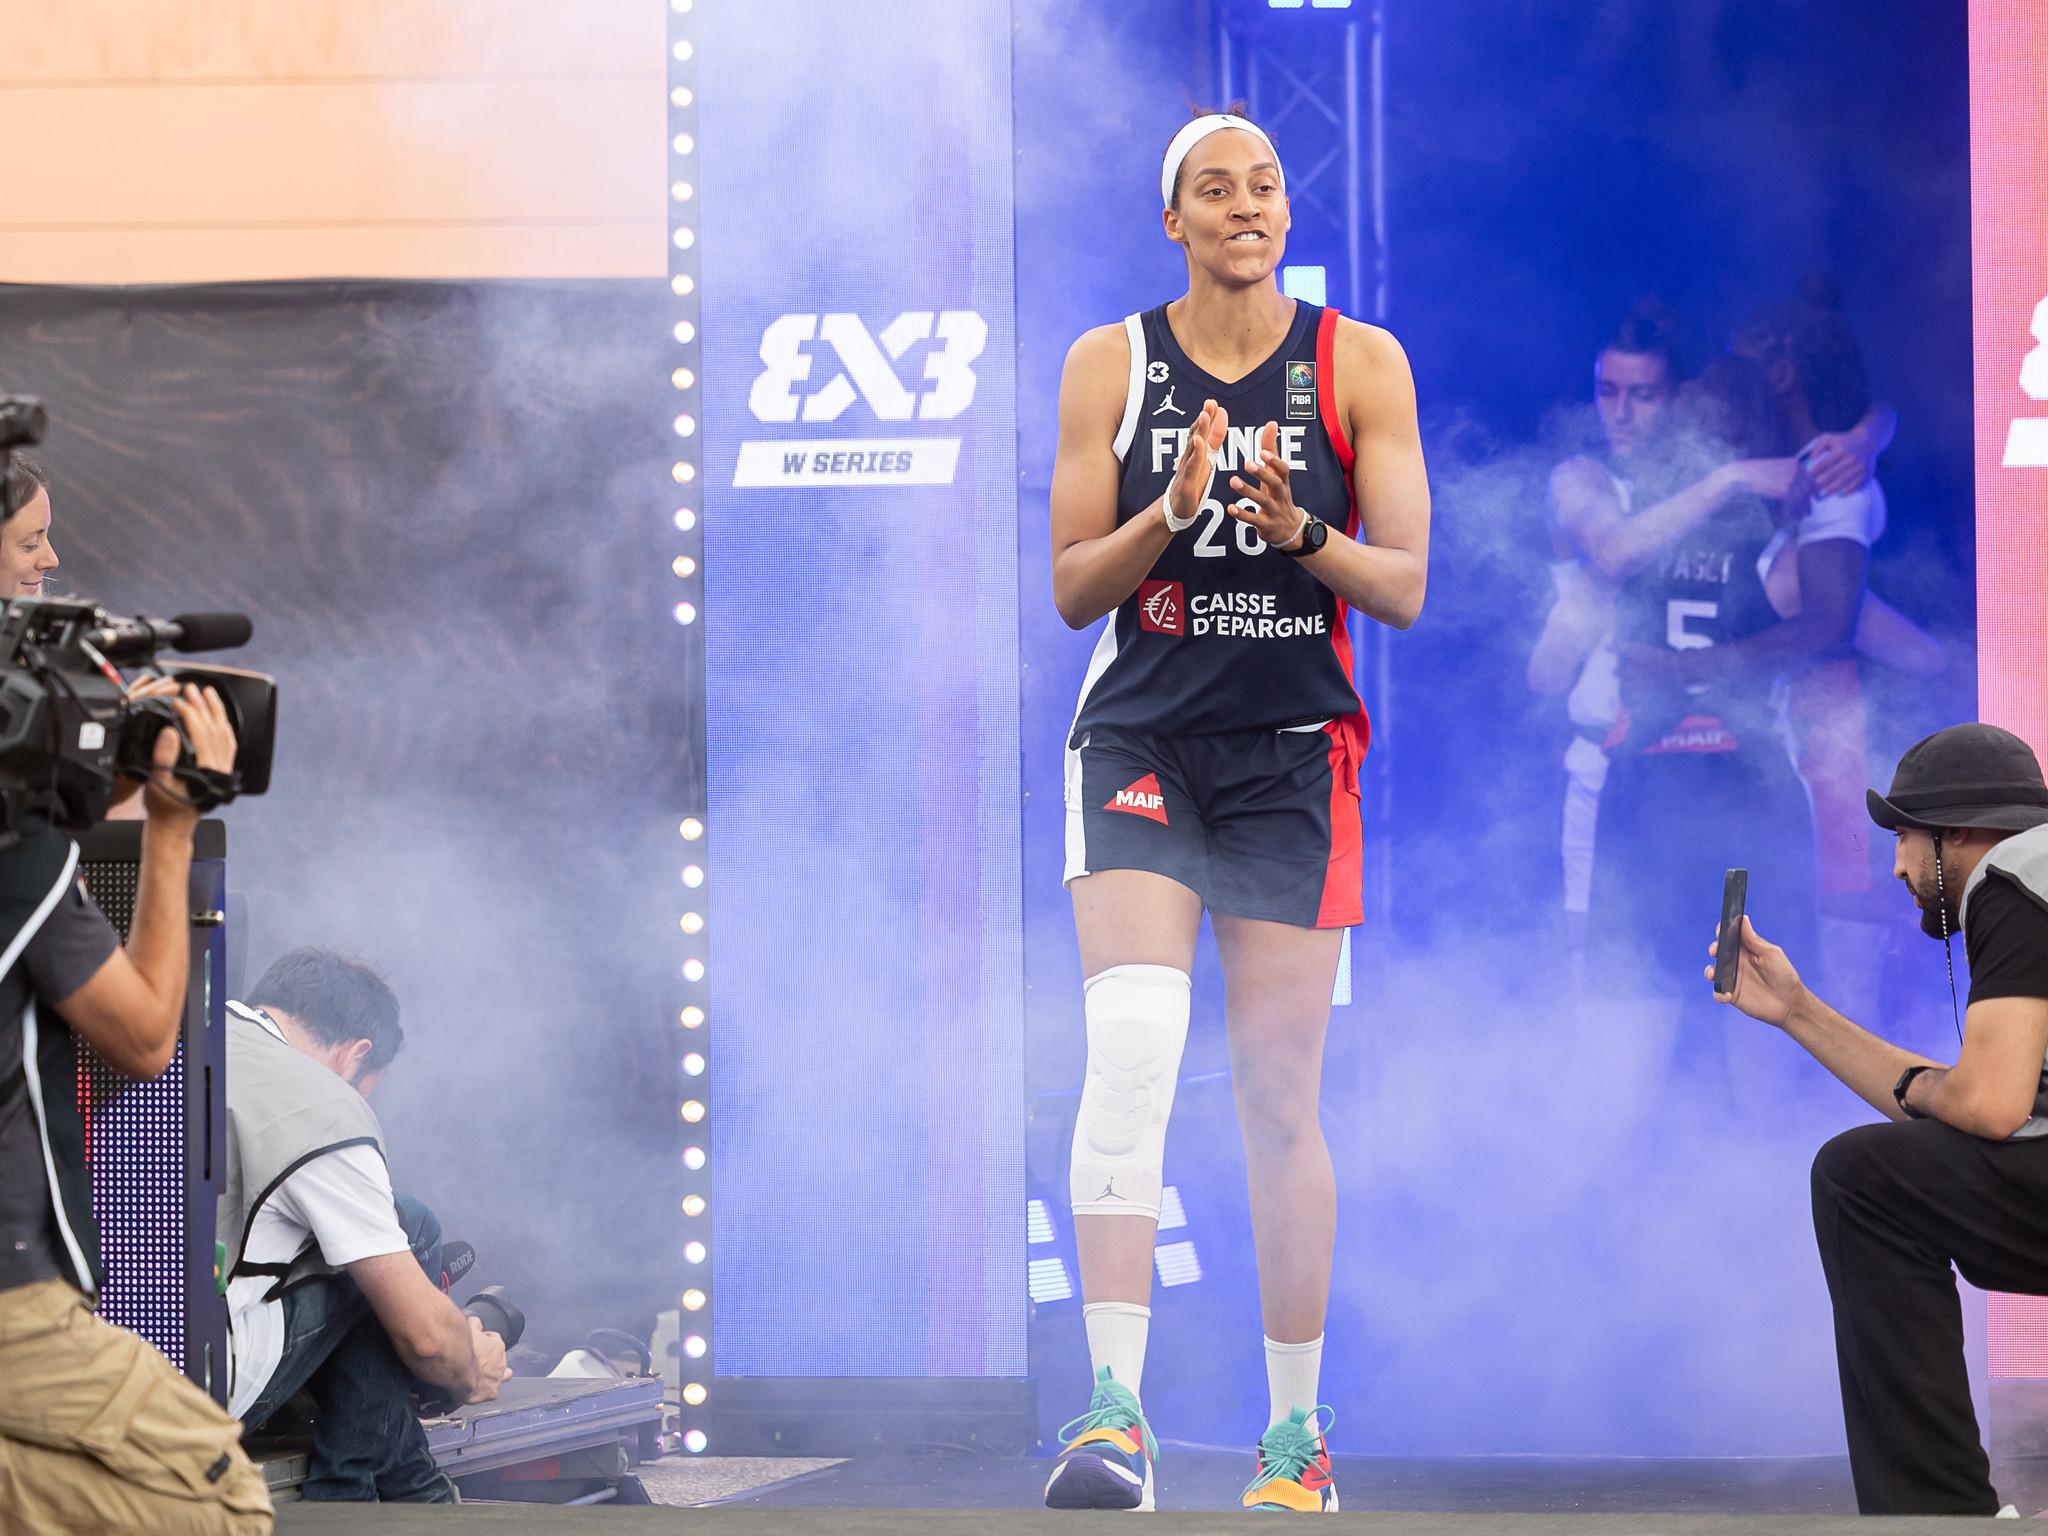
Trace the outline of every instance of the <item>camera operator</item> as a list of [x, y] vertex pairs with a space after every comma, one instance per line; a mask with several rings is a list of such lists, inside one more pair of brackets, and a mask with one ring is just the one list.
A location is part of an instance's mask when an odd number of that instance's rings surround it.
[[1862, 1514], [1993, 1514], [1999, 1510], [1973, 1411], [1951, 1265], [1980, 1288], [2048, 1295], [2048, 790], [2033, 752], [2016, 736], [1988, 725], [1966, 724], [1938, 732], [1903, 755], [1888, 796], [1867, 795], [1872, 820], [1897, 836], [1894, 870], [1921, 909], [1923, 931], [1943, 940], [1960, 928], [1969, 962], [1970, 988], [1957, 1063], [1948, 1068], [1865, 1031], [1811, 994], [1785, 952], [1744, 922], [1735, 990], [1720, 1000], [1786, 1032], [1889, 1122], [1850, 1129], [1824, 1145], [1812, 1166], [1812, 1200], [1817, 1242], [1832, 1300], [1846, 1431], [1858, 1504]]
[[255, 1431], [303, 1387], [316, 1400], [311, 1455], [299, 1496], [307, 1500], [450, 1502], [456, 1498], [407, 1399], [422, 1381], [471, 1404], [491, 1400], [507, 1375], [504, 1340], [464, 1314], [435, 1284], [442, 1267], [441, 1228], [432, 1213], [412, 1197], [394, 1194], [377, 1120], [365, 1099], [403, 1043], [398, 1001], [387, 984], [364, 964], [330, 951], [307, 947], [275, 960], [244, 1001], [228, 1004], [228, 1148], [217, 1230], [230, 1246], [228, 1295], [234, 1374], [229, 1407]]
[[[199, 812], [174, 774], [180, 751], [179, 732], [165, 728], [155, 741], [133, 923], [125, 950], [77, 878], [78, 846], [45, 819], [23, 814], [0, 855], [0, 1254], [0, 1526], [43, 1532], [261, 1533], [271, 1528], [271, 1504], [262, 1476], [239, 1447], [239, 1424], [182, 1375], [148, 1342], [93, 1315], [99, 1255], [77, 1092], [77, 1039], [84, 1039], [113, 1069], [141, 1079], [158, 1075], [173, 1057], [186, 998], [189, 939], [188, 879]], [[217, 692], [188, 687], [171, 703], [199, 769], [227, 772], [235, 762], [237, 741]], [[6, 528], [21, 510], [16, 473], [7, 473]]]
[[0, 520], [0, 599], [33, 599], [43, 597], [45, 581], [60, 565], [50, 537], [52, 514], [47, 478], [37, 463], [17, 451], [0, 458], [0, 509], [6, 512]]

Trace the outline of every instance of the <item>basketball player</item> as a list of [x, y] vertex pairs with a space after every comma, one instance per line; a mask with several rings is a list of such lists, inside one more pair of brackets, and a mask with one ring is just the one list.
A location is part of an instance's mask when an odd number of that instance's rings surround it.
[[1247, 1508], [1335, 1509], [1317, 1393], [1334, 1230], [1334, 1177], [1317, 1116], [1321, 1062], [1342, 928], [1361, 922], [1361, 826], [1357, 774], [1369, 731], [1352, 679], [1347, 612], [1406, 629], [1425, 597], [1429, 502], [1407, 358], [1387, 332], [1281, 294], [1275, 280], [1291, 218], [1279, 156], [1265, 133], [1241, 116], [1211, 113], [1186, 124], [1168, 146], [1161, 172], [1164, 233], [1185, 252], [1189, 290], [1171, 303], [1082, 335], [1066, 360], [1051, 507], [1054, 603], [1075, 629], [1109, 617], [1087, 671], [1066, 754], [1067, 865], [1086, 986], [1087, 1066], [1073, 1146], [1071, 1184], [1095, 1392], [1047, 1482], [1047, 1504], [1066, 1508], [1152, 1508], [1154, 1442], [1139, 1403], [1166, 1128], [1190, 1012], [1190, 966], [1204, 909], [1209, 912], [1225, 970], [1227, 1025], [1237, 1110], [1246, 1154], [1266, 1345], [1270, 1409]]

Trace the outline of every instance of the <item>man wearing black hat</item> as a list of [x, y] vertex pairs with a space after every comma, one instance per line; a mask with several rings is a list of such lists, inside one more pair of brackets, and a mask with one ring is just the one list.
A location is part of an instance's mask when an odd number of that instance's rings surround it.
[[1851, 1129], [1823, 1146], [1811, 1172], [1816, 1237], [1832, 1300], [1847, 1437], [1859, 1509], [1866, 1514], [1995, 1514], [1999, 1509], [1972, 1407], [1952, 1265], [1982, 1289], [2048, 1295], [2048, 788], [2033, 752], [2016, 735], [1972, 723], [1934, 734], [1905, 753], [1888, 797], [1869, 792], [1870, 815], [1897, 838], [1894, 872], [1913, 894], [1930, 937], [1963, 933], [1971, 982], [1959, 1057], [1952, 1068], [1888, 1043], [1856, 1025], [1806, 990], [1787, 955], [1745, 923], [1735, 992], [1719, 999], [1785, 1031], [1890, 1122]]

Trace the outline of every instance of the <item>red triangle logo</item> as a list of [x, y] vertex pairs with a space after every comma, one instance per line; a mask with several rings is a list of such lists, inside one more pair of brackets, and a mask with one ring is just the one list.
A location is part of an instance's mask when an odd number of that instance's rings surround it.
[[1163, 825], [1168, 824], [1162, 792], [1155, 773], [1148, 773], [1123, 790], [1118, 791], [1102, 809], [1126, 812], [1151, 819]]

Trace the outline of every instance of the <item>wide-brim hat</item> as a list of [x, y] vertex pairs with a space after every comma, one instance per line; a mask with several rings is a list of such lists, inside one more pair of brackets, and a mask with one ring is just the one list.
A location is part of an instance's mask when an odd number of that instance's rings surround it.
[[2048, 790], [2039, 761], [2026, 742], [2012, 733], [1987, 724], [1969, 723], [1941, 730], [1912, 746], [1901, 758], [1888, 795], [1867, 791], [1868, 810], [1874, 822], [1885, 830], [1960, 828], [2024, 831], [2048, 823]]

